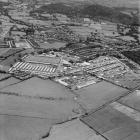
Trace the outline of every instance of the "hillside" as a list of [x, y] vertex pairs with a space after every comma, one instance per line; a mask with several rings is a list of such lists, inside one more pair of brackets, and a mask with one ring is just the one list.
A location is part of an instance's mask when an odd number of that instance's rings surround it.
[[[81, 17], [90, 16], [88, 17], [102, 19], [114, 22], [126, 24], [132, 24], [133, 22], [133, 17], [127, 14], [123, 13], [118, 10], [115, 9], [117, 8], [112, 8], [104, 6], [98, 5], [87, 5], [81, 8], [81, 6], [77, 7], [68, 6], [68, 5], [61, 3], [55, 3], [53, 4], [45, 5], [39, 8], [34, 11], [30, 12], [32, 13], [36, 12], [41, 13], [46, 12], [51, 14], [54, 13], [58, 13], [67, 15], [69, 17], [75, 17], [77, 15]], [[138, 20], [137, 22], [139, 22]]]
[[[48, 1], [56, 3], [62, 2], [63, 3], [85, 3], [94, 4], [98, 4], [103, 6], [112, 7], [128, 7], [126, 8], [130, 7], [128, 8], [132, 7], [130, 8], [135, 8], [139, 6], [140, 8], [140, 1], [138, 0], [42, 0], [43, 1]], [[42, 1], [40, 0], [38, 0], [38, 1]]]
[[138, 4], [140, 1], [138, 0], [90, 0], [95, 4], [96, 3], [97, 4], [110, 7], [129, 7], [134, 8], [138, 7], [139, 4]]
[[88, 15], [92, 18], [98, 17], [99, 18], [115, 22], [119, 22], [124, 24], [128, 24], [126, 23], [130, 24], [132, 22], [132, 18], [128, 15], [122, 13], [112, 8], [107, 7], [99, 5], [90, 5], [92, 6], [88, 6], [83, 9], [82, 12], [83, 15]]
[[[138, 0], [30, 0], [32, 1], [45, 2], [43, 3], [48, 2], [58, 3], [73, 4], [79, 4], [77, 3], [82, 4], [88, 4], [86, 3], [91, 4], [98, 4], [103, 6], [112, 7], [122, 7], [137, 8], [139, 7], [140, 9], [140, 1]], [[8, 2], [15, 1], [16, 0], [1, 0], [0, 1], [4, 2]], [[17, 0], [16, 1], [23, 1], [24, 3], [24, 0]], [[26, 1], [28, 2], [28, 0], [25, 0]]]

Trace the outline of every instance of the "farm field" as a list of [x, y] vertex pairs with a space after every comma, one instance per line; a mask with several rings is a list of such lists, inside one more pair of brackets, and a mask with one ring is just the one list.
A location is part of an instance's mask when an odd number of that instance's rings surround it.
[[140, 91], [138, 90], [139, 91], [135, 91], [131, 94], [130, 95], [120, 99], [118, 102], [131, 108], [135, 108], [133, 109], [140, 111]]
[[11, 49], [7, 48], [1, 48], [2, 52], [3, 53], [0, 53], [1, 56], [3, 57], [7, 57], [12, 56], [17, 53], [22, 51], [22, 49], [13, 49], [9, 48]]
[[[49, 80], [44, 80], [37, 78], [32, 78], [28, 80], [26, 80], [24, 81], [15, 85], [6, 87], [6, 88], [1, 89], [1, 98], [2, 100], [7, 100], [4, 104], [0, 106], [2, 109], [6, 107], [6, 111], [9, 111], [15, 113], [19, 111], [19, 113], [26, 114], [25, 112], [27, 112], [27, 115], [30, 115], [30, 112], [34, 114], [34, 115], [41, 116], [46, 118], [45, 115], [50, 116], [50, 118], [57, 117], [55, 118], [59, 118], [59, 113], [61, 119], [61, 115], [64, 116], [68, 117], [70, 115], [75, 115], [77, 114], [73, 113], [73, 110], [78, 108], [79, 107], [77, 103], [75, 102], [74, 101], [74, 94], [66, 89], [66, 88]], [[5, 98], [3, 99], [2, 99], [2, 97]], [[34, 108], [35, 106], [35, 110]], [[36, 112], [37, 110], [37, 114]]]
[[77, 104], [73, 102], [68, 100], [64, 101], [56, 101], [58, 100], [53, 101], [40, 99], [36, 99], [20, 96], [8, 95], [4, 93], [0, 93], [0, 114], [7, 114], [12, 115], [32, 117], [46, 119], [50, 119], [60, 121], [58, 122], [65, 121], [71, 117], [73, 117], [77, 114], [73, 112], [73, 110], [78, 108], [78, 106]]
[[1, 56], [10, 50], [10, 48], [0, 48], [0, 56]]
[[47, 119], [34, 118], [18, 116], [0, 115], [0, 140], [37, 140], [42, 136], [46, 135], [49, 131], [53, 122], [51, 120]]
[[9, 74], [4, 73], [0, 73], [0, 81], [9, 77], [11, 77], [11, 75]]
[[86, 116], [80, 119], [91, 128], [92, 128], [97, 131], [108, 140], [139, 140], [140, 136], [140, 127], [139, 116], [139, 112], [136, 111], [128, 107], [122, 105], [117, 102], [114, 102], [110, 104], [101, 109]]
[[89, 34], [90, 36], [90, 33], [95, 31], [96, 30], [88, 27], [80, 26], [73, 27], [75, 26], [69, 26], [71, 30], [77, 34], [82, 35], [80, 36], [87, 37]]
[[91, 85], [89, 86], [75, 91], [75, 93], [79, 95], [79, 98], [77, 99], [84, 107], [87, 111], [93, 110], [112, 100], [113, 99], [118, 97], [122, 95], [127, 92], [128, 92], [128, 90], [112, 84], [104, 81], [100, 82], [96, 84]]
[[20, 52], [13, 55], [11, 55], [6, 59], [0, 62], [0, 65], [2, 65], [6, 66], [10, 68], [11, 66], [12, 65], [18, 61], [19, 61], [19, 57], [20, 59], [19, 55], [21, 55], [22, 58], [25, 54], [32, 52], [31, 51], [33, 50], [24, 50]]
[[0, 0], [0, 93], [0, 140], [140, 140], [140, 57], [138, 34], [137, 30], [140, 29], [139, 24], [139, 0], [47, 0]]
[[52, 43], [46, 42], [42, 43], [39, 43], [40, 47], [46, 49], [58, 49], [65, 46], [66, 44], [67, 43], [59, 42], [54, 42]]
[[101, 136], [97, 135], [96, 134], [95, 132], [79, 120], [77, 119], [74, 120], [69, 122], [68, 122], [59, 125], [53, 126], [50, 132], [50, 136], [48, 138], [44, 139], [41, 140], [104, 140]]
[[122, 52], [122, 54], [131, 60], [137, 63], [138, 64], [140, 64], [140, 60], [139, 56], [140, 54], [140, 50], [135, 50], [137, 51], [126, 51]]
[[0, 91], [1, 89], [6, 87], [17, 83], [21, 81], [13, 77], [9, 78], [7, 80], [1, 81], [0, 82]]
[[22, 82], [18, 84], [5, 88], [4, 87], [1, 91], [7, 92], [11, 92], [18, 93], [20, 95], [24, 95], [22, 96], [27, 95], [33, 97], [37, 96], [37, 97], [60, 98], [72, 99], [73, 96], [74, 98], [74, 94], [70, 91], [64, 87], [50, 80], [43, 80], [39, 78], [35, 77], [30, 79], [29, 79]]
[[[0, 125], [0, 138], [1, 138], [5, 140], [37, 140], [48, 133], [52, 125], [59, 123], [64, 122], [78, 115], [79, 114], [81, 109], [78, 103], [77, 103], [73, 100], [74, 94], [67, 90], [59, 84], [53, 83], [49, 80], [44, 80], [37, 78], [32, 78], [30, 79], [14, 85], [5, 87], [4, 89], [3, 85], [0, 92]], [[53, 87], [56, 86], [56, 88]]]
[[[127, 90], [116, 86], [111, 84], [104, 81], [81, 89], [79, 90], [71, 91], [65, 88], [65, 87], [50, 80], [43, 80], [39, 78], [35, 77], [10, 86], [2, 86], [0, 90], [0, 123], [2, 123], [0, 130], [1, 136], [5, 140], [23, 140], [27, 139], [28, 140], [39, 139], [50, 131], [53, 126], [63, 122], [67, 121], [76, 116], [82, 113], [82, 111], [88, 111], [92, 109], [95, 109], [100, 106], [113, 99], [114, 98], [119, 96], [128, 91]], [[53, 140], [54, 136], [62, 132], [55, 129], [56, 133], [55, 132], [50, 136], [50, 140]], [[76, 128], [79, 126], [68, 126], [66, 132], [73, 129], [72, 127]], [[20, 82], [14, 79], [9, 78], [9, 84], [11, 84], [13, 80], [16, 82]], [[70, 136], [74, 135], [73, 130], [71, 132]], [[74, 100], [76, 96], [78, 100]], [[8, 135], [4, 134], [8, 131]], [[62, 140], [65, 138], [62, 136]], [[79, 130], [80, 132], [84, 130]], [[94, 138], [95, 134], [93, 137]]]

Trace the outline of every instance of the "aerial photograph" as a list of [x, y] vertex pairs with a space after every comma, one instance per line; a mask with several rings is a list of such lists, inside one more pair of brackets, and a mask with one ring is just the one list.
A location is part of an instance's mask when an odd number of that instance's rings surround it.
[[0, 0], [0, 140], [140, 140], [140, 0]]

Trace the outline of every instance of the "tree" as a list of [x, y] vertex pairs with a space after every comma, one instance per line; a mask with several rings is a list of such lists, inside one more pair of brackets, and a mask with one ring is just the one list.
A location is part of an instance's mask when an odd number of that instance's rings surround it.
[[21, 54], [19, 54], [18, 57], [21, 58]]
[[14, 65], [10, 64], [10, 68], [11, 67]]
[[42, 54], [43, 53], [40, 49], [40, 51], [38, 51], [38, 54]]
[[34, 55], [34, 52], [31, 52], [31, 55]]
[[122, 25], [118, 24], [117, 25], [117, 31], [120, 35], [124, 35], [124, 30]]

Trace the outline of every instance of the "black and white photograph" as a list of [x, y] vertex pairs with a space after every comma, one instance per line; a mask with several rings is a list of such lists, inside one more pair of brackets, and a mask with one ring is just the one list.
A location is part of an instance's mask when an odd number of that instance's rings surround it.
[[140, 140], [140, 0], [0, 0], [0, 140]]

